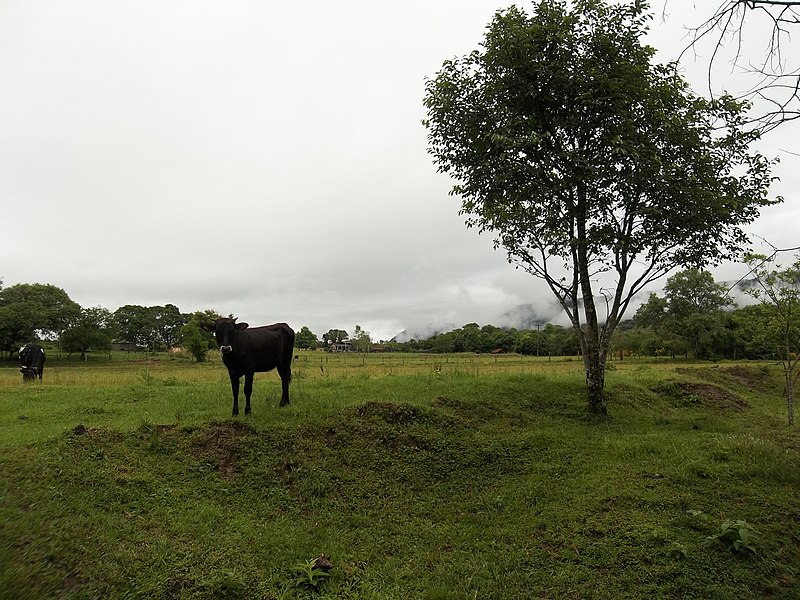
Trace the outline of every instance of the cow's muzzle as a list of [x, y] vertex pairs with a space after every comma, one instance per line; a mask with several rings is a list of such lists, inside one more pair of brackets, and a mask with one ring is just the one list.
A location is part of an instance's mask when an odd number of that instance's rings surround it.
[[228, 345], [224, 346], [220, 346], [220, 350], [223, 354], [227, 354], [232, 352], [233, 350], [232, 346]]

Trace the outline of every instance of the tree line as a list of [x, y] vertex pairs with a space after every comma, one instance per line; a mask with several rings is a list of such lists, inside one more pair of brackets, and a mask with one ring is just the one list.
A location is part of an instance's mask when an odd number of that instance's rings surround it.
[[[202, 345], [206, 353], [213, 345], [213, 338], [199, 326], [204, 322], [210, 322], [218, 316], [213, 310], [184, 315], [175, 305], [151, 306], [125, 305], [112, 312], [102, 307], [82, 307], [70, 298], [66, 291], [52, 284], [22, 283], [4, 288], [0, 279], [0, 350], [12, 357], [19, 347], [32, 340], [46, 340], [55, 342], [60, 349], [68, 353], [79, 353], [84, 358], [87, 351], [106, 351], [112, 349], [112, 342], [125, 342], [133, 348], [151, 351], [165, 350], [180, 344]], [[199, 352], [199, 359], [203, 360], [205, 353]]]
[[[775, 307], [763, 302], [738, 307], [726, 287], [705, 270], [687, 269], [668, 278], [662, 294], [651, 293], [631, 319], [621, 322], [612, 339], [611, 351], [614, 358], [671, 356], [711, 360], [726, 359], [780, 359], [783, 351], [768, 325], [775, 317]], [[160, 306], [124, 305], [113, 312], [101, 307], [82, 308], [62, 289], [50, 284], [18, 284], [4, 289], [0, 280], [0, 348], [11, 355], [27, 342], [36, 339], [53, 341], [68, 354], [110, 350], [114, 341], [126, 342], [139, 349], [155, 352], [182, 346], [201, 362], [214, 346], [213, 336], [202, 327], [220, 316], [214, 309], [183, 314], [173, 303]], [[580, 342], [573, 328], [545, 322], [533, 330], [469, 323], [456, 329], [402, 342], [395, 340], [374, 343], [368, 331], [356, 324], [352, 338], [346, 330], [332, 328], [319, 337], [305, 325], [296, 332], [297, 349], [325, 349], [344, 342], [354, 351], [368, 352], [377, 349], [385, 351], [449, 353], [467, 352], [474, 353], [504, 352], [538, 356], [575, 356], [581, 353]], [[743, 282], [740, 287], [756, 296], [761, 289], [754, 280]]]

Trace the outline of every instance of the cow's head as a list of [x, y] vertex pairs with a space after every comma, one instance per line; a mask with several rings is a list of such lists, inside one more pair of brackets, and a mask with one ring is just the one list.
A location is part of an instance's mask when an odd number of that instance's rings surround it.
[[220, 317], [212, 324], [204, 326], [205, 329], [213, 332], [221, 352], [225, 354], [232, 352], [237, 332], [248, 327], [248, 323], [242, 322], [236, 324], [236, 318], [226, 318]]
[[23, 376], [23, 381], [30, 381], [34, 380], [37, 374], [37, 368], [35, 367], [23, 366], [19, 369]]

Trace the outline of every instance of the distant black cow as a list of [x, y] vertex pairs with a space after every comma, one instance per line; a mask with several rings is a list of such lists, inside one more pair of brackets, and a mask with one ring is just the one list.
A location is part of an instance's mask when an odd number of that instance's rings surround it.
[[42, 380], [45, 361], [45, 354], [43, 348], [39, 345], [35, 343], [29, 343], [20, 349], [19, 356], [21, 365], [20, 370], [23, 375], [23, 381], [32, 381], [38, 376], [39, 380]]
[[247, 322], [236, 323], [236, 318], [219, 318], [213, 324], [207, 325], [206, 329], [213, 332], [222, 353], [223, 361], [229, 372], [233, 397], [232, 415], [239, 415], [238, 400], [240, 377], [245, 376], [244, 394], [246, 399], [245, 414], [251, 414], [251, 398], [254, 373], [277, 369], [282, 381], [282, 394], [279, 406], [289, 405], [289, 388], [295, 333], [287, 324], [281, 323], [260, 327], [248, 328]]

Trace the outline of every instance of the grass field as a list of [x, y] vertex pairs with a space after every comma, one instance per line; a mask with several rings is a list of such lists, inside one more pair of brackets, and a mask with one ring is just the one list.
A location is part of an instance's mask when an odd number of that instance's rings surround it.
[[[800, 433], [786, 425], [778, 367], [764, 363], [615, 362], [606, 376], [611, 420], [595, 421], [586, 417], [581, 361], [500, 355], [332, 355], [305, 351], [295, 360], [291, 406], [279, 410], [280, 382], [275, 372], [256, 376], [252, 417], [232, 419], [228, 376], [217, 356], [205, 365], [168, 357], [92, 357], [88, 364], [49, 355], [43, 384], [24, 385], [13, 363], [0, 363], [0, 598], [800, 598]], [[324, 552], [334, 565], [325, 576], [311, 569], [308, 562]]]

